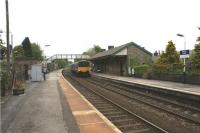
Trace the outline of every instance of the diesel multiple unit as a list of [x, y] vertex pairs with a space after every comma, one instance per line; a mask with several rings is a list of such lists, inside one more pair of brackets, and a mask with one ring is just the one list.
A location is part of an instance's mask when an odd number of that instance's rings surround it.
[[79, 75], [83, 75], [88, 76], [90, 75], [90, 62], [83, 60], [81, 61], [76, 62], [72, 64], [71, 64], [70, 68], [72, 73]]

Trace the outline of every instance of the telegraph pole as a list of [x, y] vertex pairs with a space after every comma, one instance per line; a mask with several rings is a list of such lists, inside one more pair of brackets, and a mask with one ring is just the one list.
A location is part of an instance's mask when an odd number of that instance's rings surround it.
[[6, 8], [6, 37], [7, 41], [6, 39], [7, 43], [7, 57], [8, 71], [10, 70], [10, 48], [9, 35], [9, 13], [8, 0], [5, 0]]

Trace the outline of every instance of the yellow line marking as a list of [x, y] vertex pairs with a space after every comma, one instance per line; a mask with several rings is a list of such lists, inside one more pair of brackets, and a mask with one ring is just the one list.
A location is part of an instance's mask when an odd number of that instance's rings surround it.
[[74, 111], [72, 112], [74, 116], [84, 115], [91, 114], [95, 114], [96, 113], [95, 110], [85, 110], [83, 111]]

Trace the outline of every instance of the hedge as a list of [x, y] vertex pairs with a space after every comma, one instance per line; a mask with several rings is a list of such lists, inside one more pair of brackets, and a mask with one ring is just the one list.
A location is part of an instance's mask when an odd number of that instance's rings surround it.
[[147, 64], [142, 64], [144, 65], [139, 65], [134, 67], [135, 76], [137, 77], [144, 78], [150, 78], [149, 75], [149, 74], [151, 71], [151, 66]]

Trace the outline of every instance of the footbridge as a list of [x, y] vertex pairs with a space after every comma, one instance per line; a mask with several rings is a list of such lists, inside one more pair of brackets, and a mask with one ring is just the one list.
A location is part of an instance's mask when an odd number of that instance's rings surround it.
[[81, 59], [86, 60], [90, 58], [90, 56], [81, 54], [56, 54], [52, 56], [48, 58], [47, 57], [47, 62], [52, 62], [53, 60], [60, 59]]

